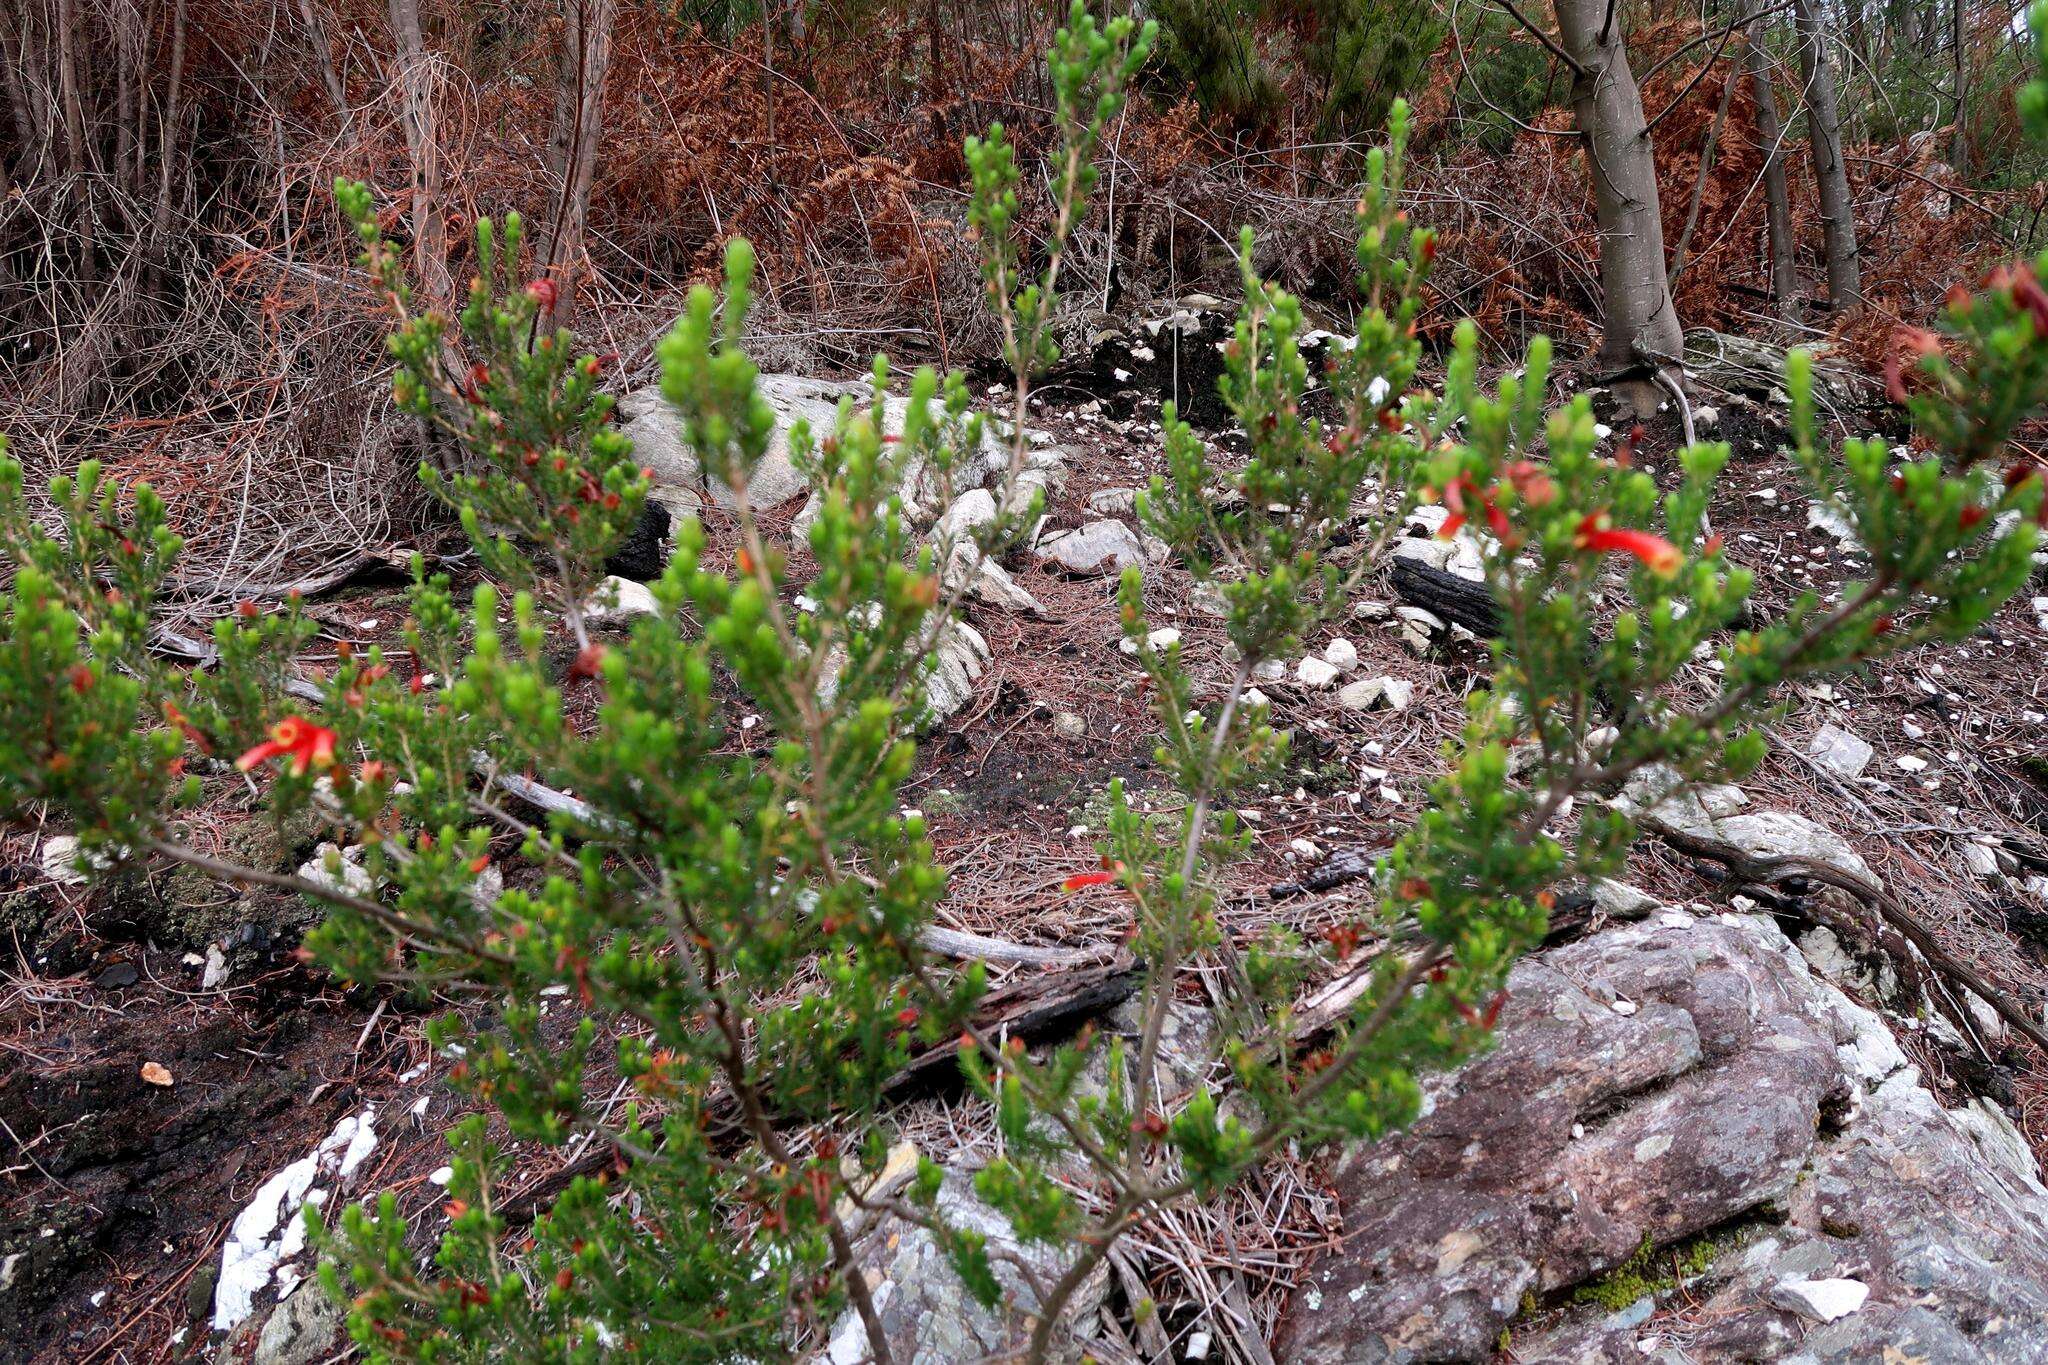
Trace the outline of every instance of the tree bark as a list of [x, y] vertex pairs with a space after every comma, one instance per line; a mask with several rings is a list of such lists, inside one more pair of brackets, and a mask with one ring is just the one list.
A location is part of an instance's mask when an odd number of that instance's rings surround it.
[[1842, 152], [1836, 86], [1826, 49], [1828, 35], [1814, 0], [1794, 0], [1793, 7], [1807, 114], [1807, 125], [1824, 233], [1824, 247], [1831, 308], [1844, 312], [1859, 305], [1862, 296], [1852, 200]]
[[539, 256], [543, 273], [556, 284], [556, 302], [551, 316], [541, 319], [543, 327], [568, 326], [574, 314], [576, 286], [585, 245], [590, 196], [602, 123], [603, 90], [611, 52], [617, 0], [564, 0], [563, 50], [549, 150], [549, 170], [561, 185], [555, 213]]
[[334, 63], [326, 25], [313, 8], [312, 0], [296, 0], [300, 17], [308, 32], [308, 41], [314, 52], [323, 81], [338, 117], [346, 119], [348, 111], [345, 87]]
[[1573, 69], [1572, 96], [1576, 121], [1594, 190], [1600, 241], [1604, 322], [1601, 363], [1622, 374], [1615, 391], [1640, 417], [1654, 413], [1663, 397], [1654, 373], [1667, 370], [1675, 382], [1684, 340], [1667, 281], [1656, 165], [1639, 92], [1609, 0], [1553, 0], [1561, 50]]
[[1952, 33], [1955, 106], [1950, 157], [1951, 165], [1958, 180], [1966, 178], [1969, 170], [1970, 154], [1968, 140], [1968, 10], [1966, 0], [1952, 0]]
[[1767, 213], [1771, 288], [1780, 316], [1791, 322], [1797, 318], [1799, 285], [1788, 186], [1783, 153], [1784, 132], [1775, 95], [1768, 44], [1769, 22], [1759, 17], [1762, 0], [1746, 0], [1750, 26], [1745, 38], [1745, 61], [1752, 82], [1756, 107], [1755, 127], [1765, 158], [1763, 171]]
[[434, 107], [435, 74], [422, 31], [418, 0], [388, 0], [388, 12], [394, 39], [398, 78], [403, 102], [401, 120], [411, 159], [411, 212], [413, 243], [418, 276], [430, 300], [443, 303], [451, 294], [442, 206], [442, 171]]

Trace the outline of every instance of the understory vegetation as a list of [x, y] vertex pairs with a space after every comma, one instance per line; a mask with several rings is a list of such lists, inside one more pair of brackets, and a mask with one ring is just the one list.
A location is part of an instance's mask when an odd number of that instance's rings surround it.
[[[1218, 596], [1236, 666], [1220, 689], [1199, 683], [1152, 616], [1141, 571], [1123, 573], [1120, 628], [1154, 698], [1159, 766], [1185, 800], [1170, 814], [1143, 814], [1112, 786], [1098, 869], [1068, 879], [1121, 894], [1141, 975], [1136, 1045], [1092, 1035], [1034, 1051], [974, 1025], [986, 977], [924, 946], [947, 876], [904, 800], [934, 649], [955, 626], [963, 585], [941, 571], [958, 549], [989, 557], [1022, 536], [1041, 507], [1023, 472], [1033, 379], [1057, 358], [1055, 319], [1111, 137], [1157, 34], [1075, 5], [1049, 56], [1058, 146], [1047, 236], [1026, 237], [1018, 152], [1000, 124], [964, 146], [987, 306], [1013, 381], [1003, 422], [976, 410], [963, 375], [916, 371], [900, 436], [885, 434], [886, 361], [874, 362], [874, 400], [794, 438], [796, 464], [821, 495], [803, 580], [758, 521], [747, 490], [775, 429], [745, 345], [759, 264], [743, 239], [656, 347], [661, 390], [706, 478], [730, 499], [740, 543], [729, 571], [707, 566], [696, 520], [625, 638], [595, 636], [587, 624], [609, 554], [640, 518], [650, 480], [608, 418], [601, 363], [554, 326], [555, 286], [524, 275], [525, 228], [479, 220], [468, 303], [453, 316], [419, 294], [366, 186], [336, 188], [391, 317], [396, 405], [455, 444], [449, 467], [422, 466], [427, 492], [454, 513], [486, 577], [468, 602], [415, 561], [404, 650], [348, 653], [310, 685], [291, 665], [310, 635], [303, 612], [246, 606], [214, 624], [210, 670], [166, 662], [157, 632], [182, 548], [159, 496], [88, 463], [47, 490], [61, 524], [44, 528], [11, 461], [0, 484], [0, 538], [13, 573], [0, 632], [0, 797], [11, 815], [41, 808], [76, 828], [82, 869], [164, 858], [231, 880], [262, 876], [192, 849], [173, 823], [204, 770], [228, 760], [263, 786], [280, 820], [308, 809], [363, 850], [360, 863], [288, 883], [328, 908], [303, 950], [347, 982], [489, 998], [487, 1016], [449, 1015], [429, 1035], [477, 1112], [453, 1128], [446, 1231], [425, 1260], [390, 1195], [311, 1221], [356, 1341], [371, 1359], [767, 1359], [802, 1349], [850, 1306], [880, 1360], [886, 1336], [846, 1226], [856, 1210], [883, 1210], [929, 1230], [974, 1298], [1016, 1299], [980, 1233], [950, 1224], [936, 1203], [944, 1172], [927, 1156], [901, 1193], [872, 1193], [892, 1153], [884, 1094], [912, 1060], [945, 1048], [994, 1114], [1004, 1149], [972, 1182], [1024, 1240], [1068, 1249], [1061, 1274], [1028, 1292], [1031, 1358], [1060, 1351], [1067, 1301], [1127, 1234], [1182, 1201], [1223, 1191], [1284, 1145], [1382, 1137], [1417, 1116], [1419, 1078], [1486, 1045], [1514, 960], [1539, 942], [1562, 884], [1615, 870], [1633, 831], [1619, 811], [1572, 807], [1652, 765], [1707, 781], [1749, 772], [1787, 687], [1972, 633], [2030, 575], [2043, 480], [2011, 443], [2048, 397], [2048, 299], [2029, 264], [1958, 291], [1892, 374], [1920, 449], [1903, 460], [1882, 440], [1823, 441], [1806, 354], [1791, 360], [1792, 448], [1811, 495], [1849, 525], [1870, 559], [1864, 580], [1761, 621], [1706, 514], [1726, 445], [1689, 445], [1670, 489], [1633, 465], [1630, 440], [1603, 456], [1588, 399], [1551, 404], [1549, 342], [1489, 385], [1471, 324], [1453, 332], [1440, 385], [1425, 383], [1419, 324], [1440, 239], [1403, 209], [1411, 111], [1392, 102], [1387, 145], [1365, 156], [1354, 224], [1358, 326], [1313, 378], [1301, 301], [1260, 274], [1255, 233], [1237, 243], [1243, 295], [1221, 387], [1245, 453], [1226, 467], [1169, 405], [1162, 426], [1167, 468], [1138, 498], [1141, 524]], [[1372, 911], [1311, 941], [1279, 930], [1244, 943], [1218, 929], [1218, 873], [1246, 845], [1233, 798], [1287, 752], [1253, 680], [1348, 606], [1375, 553], [1422, 502], [1477, 547], [1502, 629], [1426, 807], [1377, 870]], [[1227, 984], [1210, 1049], [1231, 1085], [1168, 1099], [1159, 1045], [1184, 967], [1213, 962]], [[504, 1136], [553, 1146], [598, 1133], [619, 1155], [611, 1171], [577, 1179], [519, 1236], [496, 1207], [507, 1175]], [[1005, 455], [996, 515], [956, 541], [918, 542], [905, 500], [953, 504], [955, 476], [993, 433]], [[633, 1021], [612, 1062], [631, 1099], [597, 1114], [586, 1082], [602, 1021]], [[1333, 1030], [1305, 1036], [1296, 1002], [1335, 973], [1358, 983]], [[539, 823], [506, 799], [503, 773], [576, 794]], [[1718, 660], [1718, 694], [1680, 697], [1677, 671], [1706, 654]], [[539, 1027], [550, 992], [587, 1016], [565, 1041]], [[1333, 69], [1373, 16], [1334, 15]], [[748, 748], [728, 747], [740, 713], [761, 723]], [[1328, 385], [1327, 417], [1307, 414], [1313, 381]], [[794, 1151], [789, 1124], [823, 1135]]]
[[[964, 1294], [1015, 1323], [1026, 1360], [1075, 1356], [1074, 1300], [1162, 1219], [1240, 1187], [1276, 1158], [1384, 1140], [1423, 1116], [1427, 1082], [1493, 1044], [1514, 965], [1544, 943], [1561, 898], [1620, 872], [1639, 829], [1613, 797], [1628, 782], [1731, 783], [1754, 773], [1795, 696], [1971, 639], [2030, 582], [2048, 518], [2038, 424], [2048, 412], [2048, 252], [2034, 257], [2048, 98], [2037, 53], [1958, 0], [1948, 69], [1913, 42], [1939, 16], [1856, 37], [1849, 117], [1812, 143], [1812, 191], [1750, 210], [1781, 152], [1757, 131], [1770, 70], [1822, 50], [1747, 8], [1681, 22], [1624, 7], [1629, 42], [1554, 5], [1555, 35], [1516, 13], [1353, 0], [1168, 0], [1152, 13], [980, 16], [1010, 42], [863, 10], [575, 5], [544, 170], [505, 149], [548, 121], [537, 89], [492, 106], [528, 53], [519, 14], [439, 17], [394, 0], [389, 89], [374, 97], [327, 6], [294, 9], [323, 122], [212, 125], [223, 81], [176, 0], [177, 74], [160, 104], [141, 98], [155, 10], [109, 32], [136, 76], [107, 120], [85, 118], [67, 5], [0, 29], [0, 62], [23, 53], [0, 244], [12, 452], [0, 460], [0, 814], [70, 832], [62, 873], [109, 887], [161, 868], [300, 896], [318, 912], [296, 955], [339, 989], [435, 1014], [424, 1037], [461, 1104], [434, 1208], [408, 1216], [400, 1189], [292, 1209], [368, 1361], [780, 1360], [853, 1341], [854, 1359], [893, 1358], [861, 1235], [883, 1221], [930, 1237]], [[1074, 796], [1078, 856], [1048, 875], [1112, 905], [1132, 1024], [1029, 1043], [988, 1022], [991, 976], [942, 914], [954, 879], [917, 804], [940, 678], [990, 566], [1038, 542], [1048, 510], [1035, 430], [1053, 376], [1117, 308], [1230, 286], [1213, 433], [1165, 403], [1113, 602], [1116, 649], [1148, 714], [1148, 792], [1116, 779]], [[1347, 619], [1418, 515], [1466, 554], [1493, 624], [1428, 788], [1365, 878], [1369, 893], [1316, 926], [1232, 919], [1230, 874], [1254, 847], [1253, 793], [1306, 771], [1262, 686]], [[1784, 448], [1808, 499], [1860, 558], [1839, 588], [1763, 601], [1751, 555], [1716, 531], [1714, 496], [1733, 458], [1685, 392], [1684, 322], [1730, 328], [1753, 311], [1787, 334]], [[410, 554], [395, 637], [317, 655], [316, 586], [407, 519], [441, 527], [453, 548]], [[905, 1079], [962, 1088], [996, 1136], [964, 1184], [1040, 1261], [951, 1212], [956, 1169], [898, 1132]], [[292, 875], [195, 838], [196, 814], [227, 785], [278, 829], [317, 827], [334, 847]], [[1684, 146], [1647, 173], [1675, 202], [1631, 219], [1604, 171], [1525, 196], [1575, 149], [1663, 140]], [[1677, 1258], [1654, 1247], [1560, 1298], [1620, 1311], [1704, 1268], [1724, 1243], [1702, 1237]], [[865, 364], [863, 394], [786, 431], [763, 374], [834, 358]], [[744, 144], [653, 79], [679, 52], [707, 58], [762, 131]], [[684, 512], [621, 421], [637, 373], [699, 484]], [[1815, 353], [1885, 389], [1896, 438], [1840, 436]], [[516, 1149], [603, 1154], [515, 1217]], [[674, 550], [625, 612], [615, 559], [657, 514]], [[810, 501], [794, 523], [755, 497], [781, 441]], [[870, 74], [841, 67], [803, 25], [888, 35]], [[1180, 612], [1206, 608], [1227, 641], [1221, 669], [1184, 655]], [[1624, 304], [1607, 242], [1621, 222], [1654, 263]], [[290, 207], [249, 237], [224, 202], [272, 194]], [[272, 136], [278, 164], [226, 173], [185, 146], [250, 158]], [[1854, 155], [1862, 201], [1835, 205], [1825, 176]], [[1210, 1021], [1189, 1058], [1176, 1013], [1199, 993]], [[32, 116], [24, 84], [47, 68], [64, 108]], [[246, 77], [282, 97], [287, 68], [268, 52]], [[1185, 600], [1157, 591], [1162, 562], [1190, 575]], [[1941, 126], [1950, 161], [1904, 158]], [[1596, 108], [1623, 76], [1634, 110]], [[1134, 1324], [1160, 1310], [1126, 1286]]]

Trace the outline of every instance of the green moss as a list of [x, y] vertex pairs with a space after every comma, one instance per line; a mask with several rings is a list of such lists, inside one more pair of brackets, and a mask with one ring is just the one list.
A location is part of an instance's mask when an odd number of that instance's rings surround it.
[[1594, 1304], [1608, 1312], [1618, 1312], [1645, 1297], [1652, 1297], [1670, 1291], [1681, 1283], [1705, 1272], [1722, 1252], [1735, 1241], [1734, 1236], [1709, 1234], [1693, 1237], [1660, 1251], [1647, 1235], [1631, 1258], [1597, 1279], [1573, 1289], [1570, 1301], [1579, 1304]]

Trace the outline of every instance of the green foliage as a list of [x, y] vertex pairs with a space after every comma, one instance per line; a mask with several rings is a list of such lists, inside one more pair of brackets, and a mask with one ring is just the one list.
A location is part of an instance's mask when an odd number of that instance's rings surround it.
[[1258, 0], [1162, 0], [1152, 8], [1159, 26], [1158, 59], [1169, 88], [1191, 91], [1204, 112], [1233, 125], [1256, 126], [1277, 110], [1283, 98], [1279, 83], [1257, 47], [1256, 34], [1267, 7]]
[[[489, 574], [462, 608], [449, 581], [415, 566], [404, 654], [350, 654], [316, 686], [289, 670], [310, 629], [297, 611], [241, 610], [215, 628], [212, 670], [173, 668], [155, 649], [155, 611], [180, 546], [154, 493], [113, 488], [93, 465], [51, 485], [48, 524], [32, 515], [16, 465], [0, 462], [0, 546], [15, 572], [0, 609], [0, 811], [40, 804], [78, 828], [95, 866], [154, 857], [225, 870], [175, 839], [168, 813], [193, 793], [185, 765], [266, 770], [279, 818], [310, 809], [358, 839], [366, 883], [298, 886], [334, 909], [305, 947], [343, 980], [478, 994], [491, 1003], [428, 1029], [474, 1116], [450, 1133], [453, 1177], [431, 1258], [389, 1194], [316, 1227], [325, 1281], [370, 1360], [773, 1359], [796, 1351], [847, 1306], [871, 1316], [847, 1221], [892, 1155], [881, 1112], [886, 1082], [920, 1051], [951, 1043], [1004, 1140], [972, 1184], [1024, 1239], [1080, 1251], [1038, 1307], [1030, 1355], [1045, 1359], [1069, 1298], [1127, 1230], [1176, 1201], [1224, 1192], [1284, 1143], [1378, 1137], [1414, 1120], [1426, 1075], [1488, 1044], [1512, 962], [1540, 940], [1556, 883], [1615, 867], [1632, 833], [1620, 815], [1574, 808], [1653, 762], [1693, 778], [1742, 774], [1783, 683], [1970, 631], [2020, 583], [2037, 542], [2041, 479], [1998, 469], [2011, 431], [2048, 404], [2048, 309], [2031, 272], [2008, 272], [1950, 310], [1945, 352], [1919, 362], [1910, 412], [1933, 457], [1894, 471], [1882, 445], [1819, 449], [1805, 357], [1789, 373], [1798, 464], [1869, 549], [1871, 580], [1737, 632], [1750, 580], [1704, 532], [1707, 495], [1727, 448], [1688, 449], [1672, 491], [1600, 449], [1586, 401], [1550, 406], [1548, 346], [1485, 387], [1472, 328], [1460, 329], [1440, 394], [1419, 389], [1415, 325], [1436, 245], [1399, 210], [1407, 110], [1393, 106], [1389, 147], [1370, 156], [1358, 206], [1359, 334], [1312, 375], [1299, 301], [1251, 272], [1222, 386], [1248, 451], [1226, 469], [1172, 412], [1164, 421], [1168, 470], [1140, 497], [1140, 516], [1223, 600], [1234, 663], [1220, 690], [1150, 643], [1143, 580], [1126, 575], [1119, 614], [1157, 703], [1159, 764], [1183, 799], [1148, 815], [1110, 788], [1101, 875], [1129, 904], [1144, 975], [1136, 1044], [1089, 1035], [1035, 1055], [973, 1025], [984, 973], [934, 962], [920, 942], [946, 886], [920, 818], [900, 813], [931, 654], [964, 590], [953, 554], [996, 552], [1037, 505], [1023, 488], [1030, 375], [1050, 359], [1060, 262], [1093, 185], [1092, 151], [1153, 37], [1121, 19], [1099, 27], [1078, 4], [1051, 57], [1061, 141], [1053, 234], [1030, 254], [1016, 231], [1018, 166], [999, 129], [968, 149], [990, 298], [1016, 378], [1000, 516], [968, 544], [921, 545], [905, 508], [944, 500], [986, 435], [961, 378], [917, 373], [901, 438], [884, 439], [879, 360], [872, 405], [843, 404], [829, 434], [795, 433], [796, 460], [822, 492], [801, 585], [745, 496], [772, 422], [740, 340], [755, 266], [743, 242], [728, 251], [723, 294], [700, 287], [656, 355], [687, 444], [734, 502], [733, 568], [717, 570], [692, 519], [646, 615], [620, 639], [591, 639], [580, 608], [647, 491], [568, 337], [536, 335], [543, 291], [515, 283], [518, 225], [480, 229], [481, 275], [460, 318], [417, 314], [360, 186], [338, 188], [397, 321], [395, 393], [461, 444], [467, 467], [428, 484], [455, 507]], [[1220, 870], [1248, 847], [1231, 799], [1287, 753], [1250, 679], [1331, 621], [1417, 502], [1442, 504], [1445, 535], [1473, 535], [1502, 621], [1491, 689], [1474, 694], [1427, 808], [1379, 869], [1377, 902], [1316, 945], [1279, 933], [1242, 944], [1217, 917]], [[519, 1235], [505, 1212], [509, 1159], [485, 1114], [516, 1143], [607, 1142], [618, 1161], [572, 1184]], [[1204, 1058], [1230, 1085], [1169, 1086], [1163, 1038], [1184, 968], [1214, 963], [1226, 997]], [[942, 1169], [925, 1159], [889, 1213], [924, 1222], [972, 1295], [1003, 1297], [987, 1241], [939, 1215]], [[1354, 973], [1351, 1009], [1324, 1034], [1304, 1030], [1294, 1002], [1333, 973]], [[504, 789], [516, 772], [578, 796], [539, 824]], [[616, 1113], [587, 1093], [602, 1046], [629, 1090]], [[728, 729], [732, 697], [762, 723], [750, 751]], [[1720, 687], [1705, 699], [1682, 669], [1714, 658]], [[546, 649], [558, 619], [580, 646], [568, 663]], [[577, 1018], [565, 1031], [543, 1018], [549, 1000]]]
[[1497, 156], [1510, 150], [1521, 124], [1529, 123], [1565, 93], [1550, 54], [1508, 15], [1488, 9], [1467, 8], [1467, 20], [1452, 37], [1459, 70], [1451, 101], [1463, 133]]
[[[1160, 27], [1159, 60], [1170, 89], [1191, 90], [1205, 112], [1234, 124], [1258, 125], [1276, 113], [1284, 101], [1281, 73], [1293, 65], [1307, 73], [1320, 106], [1316, 135], [1332, 139], [1381, 125], [1398, 94], [1420, 83], [1423, 65], [1445, 35], [1444, 24], [1426, 8], [1394, 0], [1164, 0], [1152, 10]], [[1279, 56], [1262, 53], [1261, 34]]]

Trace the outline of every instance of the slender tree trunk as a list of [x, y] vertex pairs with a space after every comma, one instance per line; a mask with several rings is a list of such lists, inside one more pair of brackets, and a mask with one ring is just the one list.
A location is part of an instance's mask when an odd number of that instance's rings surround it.
[[1625, 403], [1645, 417], [1656, 410], [1663, 396], [1653, 377], [1659, 370], [1675, 375], [1683, 347], [1682, 331], [1668, 287], [1655, 160], [1640, 96], [1608, 0], [1553, 0], [1561, 47], [1574, 67], [1572, 94], [1576, 121], [1594, 191], [1601, 242], [1603, 313], [1602, 364], [1625, 375], [1615, 388]]
[[422, 31], [418, 0], [388, 0], [388, 11], [396, 49], [397, 68], [403, 101], [402, 123], [411, 159], [411, 215], [417, 273], [429, 298], [445, 302], [452, 294], [447, 258], [445, 223], [442, 216], [442, 170], [434, 108], [435, 76]]
[[1860, 270], [1851, 196], [1842, 150], [1835, 81], [1827, 50], [1828, 35], [1814, 0], [1792, 0], [1807, 114], [1807, 127], [1822, 219], [1830, 304], [1835, 311], [1848, 311], [1861, 303]]
[[323, 82], [339, 117], [346, 119], [348, 111], [345, 88], [333, 60], [326, 25], [314, 8], [312, 0], [297, 0], [297, 8], [321, 72]]
[[1787, 178], [1784, 163], [1784, 131], [1780, 118], [1771, 71], [1768, 37], [1770, 29], [1768, 21], [1759, 17], [1762, 0], [1746, 0], [1750, 23], [1745, 39], [1745, 60], [1753, 87], [1756, 107], [1755, 128], [1765, 156], [1764, 175], [1772, 293], [1781, 316], [1790, 321], [1797, 318], [1799, 284]]
[[602, 125], [602, 101], [616, 15], [616, 0], [564, 0], [564, 45], [549, 153], [549, 168], [560, 184], [560, 196], [539, 260], [544, 272], [558, 287], [553, 316], [542, 320], [545, 326], [568, 326], [573, 316], [580, 261], [584, 253], [590, 196]]
[[1950, 162], [1959, 181], [1969, 174], [1970, 155], [1968, 132], [1969, 27], [1967, 0], [1952, 0], [1952, 33], [1955, 106], [1950, 157]]
[[156, 202], [152, 218], [152, 250], [160, 255], [166, 248], [176, 182], [175, 170], [185, 117], [183, 98], [183, 82], [188, 29], [186, 0], [175, 0], [173, 11], [172, 51], [167, 93], [160, 117], [159, 171]]
[[0, 5], [0, 85], [4, 85], [9, 109], [16, 131], [16, 165], [31, 169], [46, 151], [49, 127], [43, 102], [30, 98], [27, 48], [24, 39], [8, 6]]
[[55, 28], [65, 164], [73, 207], [73, 226], [79, 242], [76, 265], [79, 281], [90, 286], [97, 278], [95, 203], [88, 178], [89, 152], [82, 94], [79, 81], [77, 44], [79, 20], [75, 0], [57, 0]]

